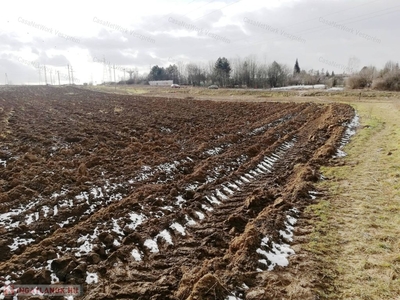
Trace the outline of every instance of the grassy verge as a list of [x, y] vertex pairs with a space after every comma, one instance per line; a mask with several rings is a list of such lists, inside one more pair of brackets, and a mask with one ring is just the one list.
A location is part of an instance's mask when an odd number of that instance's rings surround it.
[[345, 165], [325, 168], [321, 171], [329, 179], [319, 184], [319, 189], [327, 191], [326, 195], [316, 205], [312, 205], [308, 210], [315, 217], [313, 232], [306, 248], [314, 255], [320, 266], [322, 284], [317, 291], [322, 299], [400, 299], [400, 137], [400, 126], [399, 103], [383, 102], [358, 103], [354, 105], [361, 117], [362, 126], [353, 140], [346, 148], [348, 156], [344, 158]]
[[308, 90], [300, 91], [296, 90], [286, 91], [272, 91], [268, 89], [244, 89], [222, 88], [217, 90], [200, 87], [182, 86], [182, 88], [176, 89], [168, 87], [158, 87], [146, 85], [117, 85], [113, 86], [109, 85], [99, 85], [95, 86], [88, 86], [85, 88], [99, 90], [104, 92], [135, 95], [139, 95], [144, 94], [148, 96], [159, 96], [185, 98], [187, 97], [194, 98], [208, 98], [215, 97], [217, 100], [220, 96], [224, 98], [231, 97], [234, 99], [239, 98], [243, 100], [251, 98], [254, 100], [256, 99], [268, 101], [276, 98], [290, 102], [290, 98], [298, 98], [296, 97], [308, 98], [312, 101], [319, 97], [330, 97], [331, 99], [338, 100], [344, 97], [347, 98], [351, 97], [359, 100], [361, 92], [361, 99], [375, 99], [381, 97], [393, 98], [398, 96], [398, 93], [392, 92], [384, 92], [372, 90], [366, 91], [353, 90], [339, 91], [313, 90]]

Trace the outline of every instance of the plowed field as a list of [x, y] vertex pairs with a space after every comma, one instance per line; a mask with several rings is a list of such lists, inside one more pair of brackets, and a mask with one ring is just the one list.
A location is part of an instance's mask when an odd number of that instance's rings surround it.
[[271, 270], [285, 267], [293, 251], [290, 247], [295, 223], [305, 207], [313, 201], [313, 183], [321, 179], [317, 170], [337, 153], [347, 134], [349, 125], [355, 114], [350, 106], [342, 104], [217, 102], [113, 95], [67, 87], [5, 87], [0, 90], [0, 233], [0, 283], [33, 284], [81, 284], [84, 289], [83, 299], [266, 299], [254, 292]]

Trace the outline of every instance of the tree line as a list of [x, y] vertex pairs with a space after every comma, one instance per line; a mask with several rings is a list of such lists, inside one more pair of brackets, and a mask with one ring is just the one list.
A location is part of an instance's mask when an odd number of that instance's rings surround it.
[[207, 63], [187, 63], [179, 62], [176, 64], [171, 64], [166, 68], [156, 65], [152, 67], [148, 75], [140, 76], [138, 74], [131, 80], [126, 83], [147, 83], [152, 80], [171, 80], [176, 84], [196, 86], [207, 86], [215, 83], [221, 87], [267, 88], [282, 87], [290, 85], [307, 85], [324, 84], [329, 87], [340, 86], [346, 85], [351, 88], [364, 88], [373, 87], [381, 89], [400, 90], [399, 84], [400, 80], [400, 76], [399, 65], [391, 61], [388, 62], [383, 69], [379, 71], [374, 67], [364, 67], [358, 73], [357, 71], [352, 74], [336, 74], [325, 69], [317, 70], [302, 70], [297, 58], [292, 68], [275, 61], [269, 64], [265, 63], [261, 63], [253, 56], [249, 56], [243, 59], [238, 57], [230, 60], [224, 57], [220, 57], [215, 61], [211, 61]]
[[[263, 63], [259, 63], [254, 56], [250, 56], [243, 59], [239, 58], [229, 60], [224, 57], [219, 57], [215, 62], [211, 61], [207, 63], [191, 63], [185, 64], [181, 62], [176, 64], [172, 64], [165, 68], [157, 65], [153, 66], [148, 75], [137, 79], [135, 83], [146, 83], [143, 81], [170, 80], [177, 84], [197, 86], [207, 86], [215, 83], [221, 87], [235, 87], [262, 88], [281, 87], [294, 84], [311, 84], [326, 83], [327, 79], [335, 77], [334, 73], [325, 72], [324, 69], [315, 71], [311, 70], [307, 71], [301, 70], [297, 58], [294, 69], [275, 61], [270, 64]], [[332, 80], [331, 86], [337, 84], [338, 80]]]

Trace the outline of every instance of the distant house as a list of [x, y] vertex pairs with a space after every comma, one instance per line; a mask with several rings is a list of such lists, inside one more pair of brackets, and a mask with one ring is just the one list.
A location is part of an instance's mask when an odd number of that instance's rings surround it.
[[149, 84], [152, 86], [171, 86], [173, 84], [173, 80], [160, 80], [158, 81], [149, 81]]

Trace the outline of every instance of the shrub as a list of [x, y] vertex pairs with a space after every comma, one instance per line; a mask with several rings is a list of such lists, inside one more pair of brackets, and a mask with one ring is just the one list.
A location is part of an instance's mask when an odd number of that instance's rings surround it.
[[368, 80], [364, 77], [357, 74], [358, 75], [354, 75], [348, 78], [346, 84], [349, 88], [354, 89], [361, 89], [367, 87], [368, 87]]
[[378, 90], [399, 91], [400, 91], [400, 72], [398, 71], [396, 72], [391, 72], [387, 73], [381, 78], [376, 79], [373, 83], [373, 88]]

